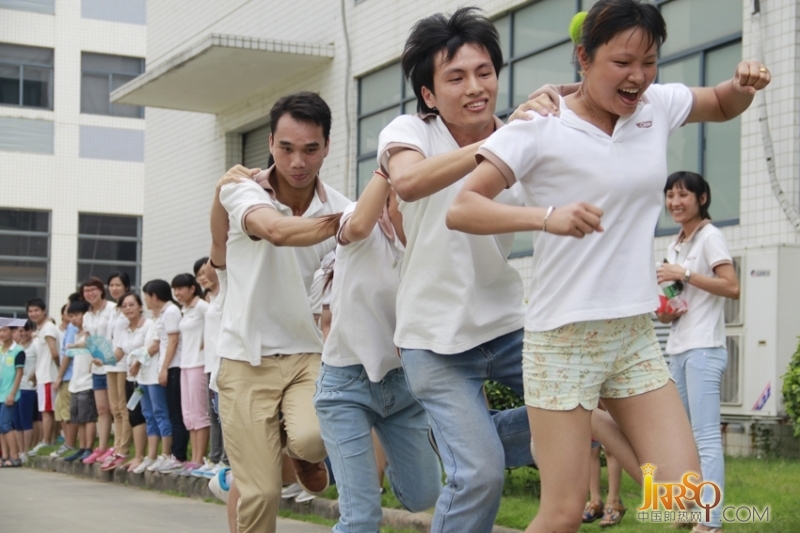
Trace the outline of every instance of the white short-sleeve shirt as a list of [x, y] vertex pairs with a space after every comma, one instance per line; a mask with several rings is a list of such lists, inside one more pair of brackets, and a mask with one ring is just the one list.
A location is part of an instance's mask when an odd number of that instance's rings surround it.
[[[123, 315], [120, 307], [115, 306], [113, 315], [110, 322], [109, 330], [111, 335], [110, 339], [113, 345], [117, 346], [117, 340], [125, 329], [129, 326], [129, 320]], [[124, 358], [115, 365], [106, 365], [107, 372], [127, 372], [127, 360]]]
[[[424, 349], [443, 354], [459, 353], [521, 328], [524, 320], [523, 287], [520, 275], [507, 261], [513, 242], [513, 235], [479, 236], [450, 230], [444, 225], [447, 211], [468, 175], [457, 182], [425, 198], [412, 202], [400, 202], [399, 208], [403, 216], [403, 226], [407, 241], [397, 299], [397, 325], [394, 339], [397, 346], [408, 349]], [[456, 150], [460, 148], [440, 117], [423, 119], [417, 116], [404, 115], [396, 118], [379, 135], [378, 160], [382, 168], [387, 169], [390, 155], [397, 149], [414, 149], [427, 158]], [[497, 199], [505, 203], [520, 204], [515, 191], [504, 191]]]
[[[69, 382], [68, 389], [70, 393], [74, 393], [92, 390], [93, 381], [92, 376], [92, 368], [96, 368], [92, 361], [94, 361], [90, 353], [84, 349], [75, 349], [74, 356], [72, 362], [72, 377]], [[89, 334], [84, 330], [76, 334], [74, 343], [82, 342], [85, 342]]]
[[[710, 293], [690, 284], [684, 284], [683, 296], [688, 304], [687, 313], [672, 322], [666, 349], [667, 354], [679, 354], [692, 349], [722, 347], [726, 346], [724, 311], [725, 298]], [[705, 276], [715, 277], [714, 268], [720, 265], [733, 263], [726, 241], [721, 231], [711, 224], [706, 224], [696, 230], [693, 236], [679, 246], [676, 241], [670, 244], [667, 254], [667, 261]]]
[[[404, 250], [394, 233], [391, 224], [385, 216], [381, 223], [377, 224], [367, 238], [359, 242], [345, 243], [340, 229], [332, 287], [331, 307], [332, 317], [331, 329], [322, 353], [322, 362], [332, 366], [363, 365], [371, 382], [378, 382], [391, 370], [402, 366], [393, 339], [396, 322], [396, 299]], [[343, 212], [342, 223], [343, 229], [356, 207], [354, 203]]]
[[309, 292], [309, 298], [313, 314], [318, 315], [322, 313], [323, 305], [330, 305], [330, 284], [326, 284], [328, 275], [333, 268], [335, 260], [335, 249], [324, 256], [319, 269], [315, 272]]
[[653, 234], [663, 202], [663, 189], [667, 176], [667, 138], [684, 123], [692, 107], [693, 97], [689, 88], [678, 84], [662, 85], [652, 84], [644, 94], [635, 112], [627, 117], [620, 117], [611, 136], [579, 117], [561, 100], [561, 117], [535, 117], [530, 121], [516, 121], [492, 135], [478, 152], [478, 159], [487, 158], [502, 171], [509, 183], [521, 182], [526, 205], [540, 207], [561, 206], [580, 201], [595, 205], [604, 211], [601, 223], [605, 230], [579, 239], [537, 232], [534, 241], [533, 272], [525, 328], [532, 331], [546, 331], [574, 322], [627, 317], [651, 312], [659, 306], [653, 259]]
[[[85, 330], [88, 336], [102, 336], [112, 342], [113, 332], [113, 320], [115, 316], [115, 309], [116, 307], [114, 303], [106, 300], [103, 308], [96, 312], [92, 309], [88, 312], [84, 314], [83, 325], [84, 332]], [[98, 366], [92, 365], [91, 374], [104, 375], [107, 373], [107, 366]]]
[[[158, 377], [160, 366], [159, 362], [160, 358], [160, 353], [156, 353], [151, 359], [150, 363], [146, 366], [142, 366], [136, 377], [136, 381], [140, 384], [145, 385], [154, 385], [159, 384]], [[147, 324], [136, 331], [144, 330], [144, 342], [143, 346], [148, 349], [158, 338], [158, 324], [160, 320], [160, 316], [151, 321]]]
[[[226, 257], [228, 285], [217, 352], [223, 358], [250, 362], [254, 366], [260, 365], [261, 357], [280, 354], [321, 353], [322, 345], [321, 332], [314, 322], [309, 297], [309, 291], [315, 271], [319, 268], [323, 257], [335, 247], [335, 238], [330, 238], [314, 246], [300, 248], [275, 246], [267, 241], [251, 238], [244, 226], [244, 218], [253, 209], [272, 208], [284, 215], [292, 216], [291, 208], [281, 203], [269, 193], [268, 177], [273, 168], [256, 175], [256, 181], [246, 180], [240, 183], [226, 185], [221, 189], [220, 200], [229, 217], [229, 228]], [[312, 202], [303, 216], [312, 218], [341, 212], [351, 201], [317, 179], [317, 186]]]
[[25, 353], [25, 360], [22, 377], [19, 387], [19, 390], [25, 390], [34, 391], [37, 387], [30, 378], [35, 377], [35, 373], [37, 365], [37, 360], [41, 353], [41, 344], [38, 338], [34, 337], [28, 345], [21, 347]]
[[174, 356], [168, 368], [181, 368], [182, 344], [183, 340], [180, 334], [180, 324], [182, 316], [181, 312], [178, 306], [171, 301], [165, 303], [160, 313], [158, 323], [157, 332], [160, 343], [159, 364], [158, 363], [159, 373], [163, 365], [165, 360], [168, 343], [168, 335], [174, 333], [179, 333], [177, 348]]
[[[134, 330], [130, 329], [130, 324], [126, 317], [126, 327], [116, 334], [115, 347], [120, 349], [123, 354], [122, 360], [126, 360], [126, 369], [127, 367], [127, 355], [137, 349], [145, 346], [145, 339], [152, 325], [152, 319], [145, 319], [142, 325]], [[128, 376], [128, 381], [134, 381], [134, 377]]]
[[194, 306], [183, 308], [183, 314], [180, 324], [180, 329], [182, 342], [181, 357], [181, 368], [193, 368], [205, 366], [205, 359], [203, 345], [203, 339], [205, 318], [209, 305], [205, 300], [198, 298]]
[[53, 359], [46, 341], [48, 337], [54, 338], [56, 344], [57, 350], [60, 349], [61, 339], [61, 333], [56, 325], [52, 324], [49, 320], [45, 320], [44, 324], [40, 326], [36, 333], [36, 339], [42, 344], [36, 366], [36, 372], [35, 372], [37, 384], [44, 384], [54, 382], [58, 375], [58, 366]]
[[227, 271], [216, 269], [219, 286], [219, 290], [217, 295], [212, 298], [206, 313], [204, 329], [204, 346], [205, 366], [204, 371], [210, 375], [209, 387], [218, 393], [218, 388], [216, 384], [216, 378], [218, 373], [220, 360], [217, 349], [220, 332], [222, 316], [222, 309], [224, 305], [227, 288]]

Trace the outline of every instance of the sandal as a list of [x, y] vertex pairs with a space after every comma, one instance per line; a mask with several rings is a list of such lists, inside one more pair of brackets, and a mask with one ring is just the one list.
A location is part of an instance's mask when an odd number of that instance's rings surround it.
[[598, 503], [592, 501], [588, 501], [585, 506], [582, 519], [583, 523], [589, 523], [593, 522], [601, 517], [604, 505], [602, 501]]
[[11, 463], [3, 466], [10, 467], [22, 467], [23, 463], [21, 459], [17, 459], [15, 460], [7, 461], [7, 463]]
[[618, 525], [621, 521], [626, 512], [626, 509], [621, 501], [614, 503], [607, 503], [604, 509], [604, 513], [599, 527], [608, 527]]

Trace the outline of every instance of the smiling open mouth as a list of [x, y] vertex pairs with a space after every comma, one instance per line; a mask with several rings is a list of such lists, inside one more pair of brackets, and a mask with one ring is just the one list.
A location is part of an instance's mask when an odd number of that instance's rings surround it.
[[618, 93], [625, 103], [630, 104], [635, 104], [638, 102], [640, 93], [639, 89], [626, 88], [624, 89], [619, 89]]

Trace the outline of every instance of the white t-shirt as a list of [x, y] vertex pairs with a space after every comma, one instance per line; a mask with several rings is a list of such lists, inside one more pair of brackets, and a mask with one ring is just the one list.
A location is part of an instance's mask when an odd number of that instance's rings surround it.
[[[102, 309], [96, 312], [92, 309], [88, 312], [84, 314], [83, 324], [83, 328], [89, 336], [97, 335], [102, 336], [112, 342], [113, 333], [112, 329], [112, 325], [116, 307], [114, 303], [106, 300]], [[98, 366], [92, 365], [91, 374], [104, 375], [107, 373], [106, 366]]]
[[[126, 317], [126, 327], [116, 334], [114, 348], [119, 348], [123, 354], [122, 360], [126, 362], [126, 370], [127, 368], [127, 356], [135, 350], [144, 346], [146, 337], [152, 325], [152, 320], [146, 318], [142, 326], [134, 330], [130, 330], [130, 324]], [[135, 379], [128, 375], [128, 381], [134, 381]], [[143, 371], [140, 368], [140, 373]]]
[[[75, 354], [72, 363], [72, 377], [69, 383], [68, 389], [72, 394], [83, 391], [92, 390], [92, 368], [97, 368], [92, 362], [93, 358], [86, 348], [76, 348], [73, 353]], [[85, 330], [76, 334], [75, 343], [87, 340], [88, 334]], [[85, 316], [90, 315], [87, 312]]]
[[[256, 177], [257, 181], [246, 180], [240, 183], [224, 185], [220, 193], [220, 201], [228, 213], [230, 227], [228, 235], [226, 260], [228, 276], [228, 288], [223, 311], [221, 331], [217, 351], [223, 358], [250, 362], [254, 366], [260, 365], [261, 357], [279, 354], [320, 353], [322, 349], [322, 334], [314, 322], [309, 297], [309, 291], [314, 273], [320, 266], [322, 258], [335, 247], [335, 238], [330, 238], [317, 245], [303, 248], [277, 247], [266, 241], [250, 238], [244, 226], [244, 218], [252, 210], [262, 208], [272, 208], [284, 215], [292, 216], [291, 209], [272, 197], [266, 188], [268, 170]], [[351, 201], [321, 182], [318, 177], [316, 191], [309, 207], [303, 216], [311, 218], [341, 212]]]
[[[394, 340], [397, 346], [408, 349], [424, 349], [443, 354], [459, 353], [521, 328], [524, 320], [523, 287], [520, 275], [507, 261], [513, 242], [513, 235], [479, 236], [449, 230], [445, 224], [447, 210], [468, 176], [432, 195], [414, 202], [400, 204], [407, 243], [397, 300], [397, 324]], [[425, 120], [416, 116], [405, 115], [396, 118], [379, 135], [378, 161], [382, 168], [387, 169], [390, 155], [395, 149], [407, 148], [418, 151], [427, 158], [460, 149], [440, 117]], [[498, 197], [499, 201], [520, 205], [515, 191], [505, 191]]]
[[531, 331], [545, 331], [576, 322], [627, 317], [651, 312], [659, 306], [653, 260], [653, 234], [663, 202], [663, 189], [667, 175], [667, 138], [684, 123], [694, 100], [688, 87], [679, 84], [659, 85], [653, 84], [644, 94], [636, 111], [628, 117], [620, 117], [610, 137], [590, 123], [581, 119], [561, 100], [561, 117], [535, 117], [530, 121], [515, 121], [493, 135], [479, 150], [478, 159], [487, 158], [501, 170], [510, 184], [518, 181], [522, 184], [526, 205], [539, 207], [560, 206], [580, 201], [595, 205], [604, 211], [601, 223], [605, 230], [579, 239], [538, 232], [534, 238], [533, 272], [525, 328]]
[[322, 313], [323, 305], [330, 305], [330, 284], [326, 287], [327, 276], [333, 268], [335, 260], [335, 250], [333, 250], [323, 257], [320, 268], [315, 272], [310, 290], [309, 297], [313, 314], [318, 315]]
[[[672, 322], [666, 349], [667, 354], [679, 354], [691, 349], [702, 348], [726, 347], [724, 311], [725, 298], [710, 293], [690, 284], [685, 284], [682, 296], [686, 299], [688, 306], [687, 313]], [[677, 240], [669, 245], [667, 256], [667, 261], [705, 276], [715, 277], [714, 268], [720, 265], [733, 263], [725, 238], [719, 229], [709, 223], [696, 230], [693, 236], [676, 250]]]
[[[159, 385], [158, 376], [160, 365], [160, 354], [156, 353], [152, 358], [147, 366], [142, 366], [136, 377], [136, 381], [142, 385]], [[154, 341], [158, 340], [158, 331], [159, 323], [161, 316], [151, 320], [149, 324], [142, 327], [138, 330], [144, 330], [144, 342], [143, 346], [148, 349], [152, 345]]]
[[[115, 305], [109, 325], [110, 338], [112, 346], [116, 346], [117, 340], [125, 329], [127, 329], [129, 325], [129, 321], [122, 313], [122, 309]], [[124, 358], [115, 365], [106, 365], [105, 367], [107, 372], [127, 372], [127, 360]]]
[[205, 300], [198, 298], [194, 306], [183, 309], [183, 315], [179, 324], [180, 329], [182, 346], [181, 351], [181, 368], [193, 368], [205, 366], [205, 361], [203, 341], [205, 317], [209, 304]]
[[46, 340], [49, 336], [55, 340], [57, 351], [61, 344], [62, 332], [53, 324], [49, 320], [45, 320], [44, 324], [36, 331], [36, 339], [41, 345], [39, 352], [39, 356], [37, 360], [35, 373], [37, 384], [44, 384], [54, 382], [58, 375], [58, 366], [53, 358]]
[[180, 334], [180, 323], [182, 316], [180, 309], [177, 305], [170, 301], [165, 303], [161, 310], [157, 324], [157, 332], [160, 343], [159, 364], [158, 362], [159, 373], [163, 365], [165, 360], [168, 343], [168, 335], [174, 333], [178, 333], [178, 342], [175, 354], [168, 368], [180, 368], [182, 355], [182, 346], [183, 340]]
[[[322, 353], [322, 362], [332, 366], [363, 365], [371, 382], [379, 382], [390, 370], [402, 366], [393, 339], [396, 322], [396, 299], [404, 250], [387, 218], [383, 219], [364, 240], [348, 244], [344, 241], [340, 230], [336, 256], [335, 273], [332, 284], [331, 312], [333, 318], [330, 332]], [[345, 209], [342, 221], [342, 229], [353, 214], [356, 203]]]
[[41, 345], [40, 340], [34, 337], [28, 346], [24, 346], [20, 345], [25, 354], [25, 360], [22, 377], [19, 388], [19, 390], [36, 390], [36, 386], [30, 379], [35, 376], [37, 361], [41, 351]]
[[216, 385], [216, 376], [218, 372], [220, 359], [217, 353], [217, 349], [220, 332], [222, 316], [222, 310], [225, 300], [225, 295], [227, 291], [227, 271], [216, 269], [219, 290], [216, 296], [212, 296], [205, 316], [204, 333], [204, 353], [205, 363], [204, 372], [210, 374], [210, 380], [209, 385], [213, 390], [217, 390]]

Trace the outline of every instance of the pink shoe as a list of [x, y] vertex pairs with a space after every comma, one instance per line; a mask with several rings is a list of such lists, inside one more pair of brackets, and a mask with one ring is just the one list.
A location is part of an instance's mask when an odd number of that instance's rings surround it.
[[82, 460], [83, 463], [89, 465], [93, 464], [98, 461], [98, 459], [108, 450], [101, 450], [97, 447], [89, 456]]
[[106, 460], [101, 467], [101, 471], [110, 471], [115, 469], [126, 461], [127, 457], [119, 454], [114, 454], [116, 455], [111, 456], [110, 460]]
[[99, 458], [98, 456], [97, 462], [103, 463], [110, 460], [114, 457], [115, 453], [115, 449], [113, 448], [108, 448]]

